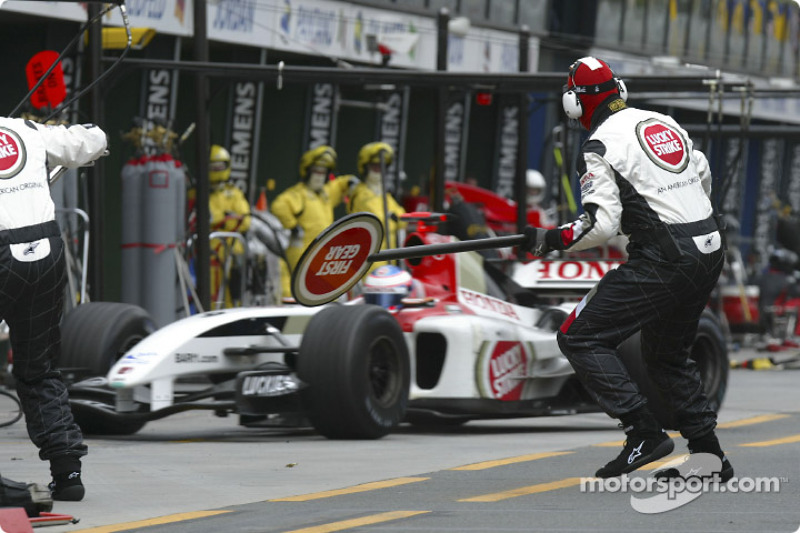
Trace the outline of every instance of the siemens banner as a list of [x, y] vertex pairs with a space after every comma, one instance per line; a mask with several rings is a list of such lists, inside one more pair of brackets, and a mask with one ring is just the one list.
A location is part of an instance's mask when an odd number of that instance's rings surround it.
[[450, 91], [446, 112], [444, 148], [445, 152], [444, 161], [444, 176], [446, 181], [463, 181], [466, 158], [465, 150], [468, 134], [470, 103], [469, 93], [462, 91]]
[[256, 186], [255, 184], [258, 159], [258, 144], [262, 112], [263, 84], [250, 81], [244, 81], [234, 84], [230, 95], [228, 118], [228, 145], [231, 156], [231, 181], [244, 192], [251, 204], [254, 202]]
[[338, 87], [330, 83], [318, 83], [309, 87], [308, 103], [306, 115], [303, 151], [323, 145], [335, 146], [336, 121], [337, 117], [336, 106], [336, 100], [338, 96]]
[[409, 87], [392, 92], [387, 96], [377, 117], [375, 138], [390, 145], [395, 150], [395, 156], [391, 165], [387, 168], [386, 185], [389, 192], [395, 193], [402, 187], [403, 163], [404, 156], [409, 94]]
[[517, 156], [519, 148], [519, 122], [520, 118], [518, 99], [510, 96], [505, 96], [500, 99], [498, 109], [494, 167], [493, 176], [494, 192], [503, 197], [514, 199], [514, 187], [517, 171]]

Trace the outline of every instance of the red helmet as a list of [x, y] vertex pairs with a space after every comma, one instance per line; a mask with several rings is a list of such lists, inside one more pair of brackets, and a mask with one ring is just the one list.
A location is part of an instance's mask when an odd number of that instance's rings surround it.
[[623, 100], [627, 100], [627, 90], [623, 81], [616, 76], [610, 67], [605, 61], [592, 57], [584, 57], [574, 62], [570, 67], [567, 82], [563, 89], [562, 104], [565, 112], [569, 118], [579, 119], [584, 126], [589, 129], [593, 113], [597, 106], [611, 94], [615, 91]]

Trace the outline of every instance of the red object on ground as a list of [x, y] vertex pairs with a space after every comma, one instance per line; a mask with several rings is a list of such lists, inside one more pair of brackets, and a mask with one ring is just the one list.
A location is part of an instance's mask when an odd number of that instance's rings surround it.
[[54, 513], [43, 512], [37, 517], [33, 517], [29, 518], [29, 522], [35, 527], [46, 526], [50, 526], [70, 524], [74, 524], [80, 521], [71, 515]]
[[7, 508], [0, 508], [0, 531], [7, 533], [33, 533], [33, 529], [26, 512], [22, 507], [9, 507]]

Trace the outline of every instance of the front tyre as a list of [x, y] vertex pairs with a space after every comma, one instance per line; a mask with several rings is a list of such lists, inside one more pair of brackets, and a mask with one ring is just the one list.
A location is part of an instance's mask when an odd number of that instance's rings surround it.
[[145, 309], [135, 305], [113, 302], [89, 302], [81, 305], [72, 310], [65, 316], [61, 326], [62, 341], [59, 367], [73, 369], [86, 377], [105, 376], [116, 362], [130, 349], [156, 329], [152, 319]]
[[402, 331], [395, 318], [383, 308], [372, 305], [340, 306], [336, 305], [325, 309], [314, 315], [304, 333], [299, 352], [297, 368], [298, 376], [306, 385], [301, 394], [309, 419], [320, 434], [332, 439], [376, 439], [386, 435], [403, 420], [408, 402], [410, 379], [410, 367], [408, 351]]
[[[129, 350], [156, 329], [150, 315], [140, 306], [114, 302], [89, 302], [76, 307], [65, 316], [61, 326], [62, 343], [59, 367], [75, 381], [90, 377], [105, 376], [116, 362]], [[131, 435], [140, 430], [146, 423], [143, 419], [121, 415], [114, 413], [115, 395], [109, 391], [74, 387], [69, 388], [70, 403], [75, 421], [85, 434], [100, 435]]]

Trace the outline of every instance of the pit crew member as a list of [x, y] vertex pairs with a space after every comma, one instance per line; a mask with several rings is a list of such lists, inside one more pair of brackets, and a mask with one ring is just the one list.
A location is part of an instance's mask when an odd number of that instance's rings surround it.
[[[389, 144], [382, 142], [373, 142], [365, 145], [360, 149], [357, 158], [357, 168], [358, 176], [361, 181], [355, 188], [352, 194], [348, 209], [349, 213], [362, 212], [370, 212], [380, 219], [385, 231], [384, 249], [396, 248], [398, 244], [398, 229], [404, 228], [407, 224], [399, 222], [400, 216], [406, 212], [388, 191], [384, 191], [384, 180], [383, 171], [392, 164], [394, 157], [394, 151]], [[369, 273], [386, 264], [386, 262], [375, 262], [370, 268]], [[389, 218], [387, 226], [384, 206]]]
[[526, 247], [539, 257], [553, 250], [579, 251], [600, 245], [620, 232], [629, 236], [628, 262], [608, 273], [571, 313], [558, 331], [558, 343], [582, 382], [606, 413], [621, 420], [627, 439], [620, 455], [597, 471], [597, 478], [617, 477], [671, 453], [674, 445], [650, 410], [619, 357], [615, 347], [641, 328], [642, 350], [648, 373], [663, 395], [691, 452], [715, 453], [722, 461], [721, 477], [728, 480], [734, 473], [715, 435], [716, 415], [704, 394], [700, 376], [688, 354], [696, 334], [699, 319], [724, 263], [724, 244], [710, 202], [711, 176], [705, 155], [694, 149], [688, 134], [669, 116], [627, 106], [626, 84], [616, 77], [607, 63], [591, 56], [572, 63], [562, 97], [564, 112], [590, 132], [578, 161], [583, 213], [576, 221], [548, 230], [528, 226]]
[[281, 284], [284, 301], [291, 301], [291, 274], [305, 249], [321, 231], [329, 226], [334, 220], [334, 208], [342, 202], [350, 190], [358, 181], [355, 176], [344, 176], [330, 180], [337, 163], [337, 154], [331, 146], [322, 145], [306, 152], [302, 155], [299, 164], [299, 182], [278, 195], [271, 205], [271, 211], [292, 235], [286, 251], [287, 265], [281, 261]]
[[48, 126], [27, 120], [2, 117], [0, 121], [0, 317], [9, 325], [16, 389], [22, 404], [29, 436], [38, 449], [40, 458], [50, 463], [52, 497], [57, 500], [80, 501], [86, 492], [81, 480], [81, 457], [87, 453], [81, 430], [75, 422], [69, 406], [67, 390], [56, 367], [61, 343], [60, 323], [62, 315], [66, 269], [62, 239], [49, 189], [48, 167], [61, 166], [74, 168], [88, 164], [105, 153], [107, 146], [107, 135], [96, 125]]
[[[251, 224], [250, 206], [241, 189], [230, 181], [231, 171], [231, 159], [229, 151], [220, 145], [212, 145], [210, 149], [209, 176], [211, 187], [209, 198], [209, 209], [211, 218], [210, 227], [212, 231], [217, 231], [246, 233]], [[215, 302], [215, 308], [224, 307], [233, 307], [235, 302], [241, 299], [241, 265], [244, 260], [244, 247], [239, 240], [229, 238], [225, 239], [214, 239], [209, 243], [212, 252], [211, 263], [211, 293]], [[219, 294], [223, 286], [227, 287], [223, 294]]]

